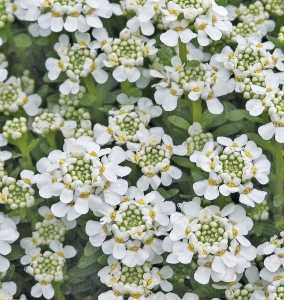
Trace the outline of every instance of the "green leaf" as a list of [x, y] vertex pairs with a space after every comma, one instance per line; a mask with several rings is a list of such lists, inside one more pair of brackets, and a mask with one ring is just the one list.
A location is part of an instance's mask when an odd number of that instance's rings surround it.
[[17, 35], [14, 38], [14, 42], [16, 47], [18, 48], [22, 48], [24, 49], [30, 47], [32, 45], [32, 41], [31, 37], [27, 34], [22, 33]]
[[190, 162], [189, 158], [184, 157], [180, 157], [174, 156], [172, 160], [173, 160], [175, 164], [181, 167], [187, 168], [190, 169], [195, 167], [193, 163]]
[[167, 190], [163, 188], [159, 188], [158, 190], [162, 196], [166, 199], [169, 199], [174, 197], [179, 193], [179, 189], [173, 189]]
[[79, 261], [78, 266], [81, 269], [83, 269], [95, 263], [97, 259], [96, 255], [92, 255], [90, 256], [82, 256]]
[[179, 116], [173, 115], [174, 116], [169, 116], [167, 119], [170, 123], [176, 127], [180, 128], [181, 129], [187, 130], [188, 129], [190, 125], [188, 121], [183, 118]]
[[242, 122], [234, 122], [224, 125], [221, 126], [212, 133], [216, 136], [228, 136], [238, 134], [239, 136], [241, 132], [246, 132], [250, 130], [254, 130], [254, 124], [251, 123], [247, 121], [243, 120]]
[[158, 56], [160, 59], [161, 64], [166, 65], [171, 65], [171, 57], [173, 56], [173, 52], [171, 48], [167, 47], [166, 46], [162, 44], [158, 52]]
[[88, 242], [84, 249], [84, 256], [88, 257], [94, 255], [97, 251], [97, 249], [95, 248]]
[[225, 114], [226, 119], [231, 122], [234, 122], [242, 120], [248, 116], [248, 114], [245, 110], [238, 109], [230, 111]]

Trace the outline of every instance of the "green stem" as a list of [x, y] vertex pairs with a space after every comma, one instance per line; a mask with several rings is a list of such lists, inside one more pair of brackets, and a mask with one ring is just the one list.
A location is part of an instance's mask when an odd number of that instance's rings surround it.
[[45, 137], [48, 144], [52, 149], [56, 149], [57, 147], [56, 138], [56, 134], [55, 132], [52, 132], [48, 133]]
[[179, 56], [183, 64], [186, 64], [187, 62], [187, 48], [186, 44], [181, 42], [181, 41], [180, 39], [178, 44], [179, 48]]
[[59, 283], [55, 283], [57, 284], [54, 284], [55, 298], [57, 300], [65, 300], [65, 296], [63, 292], [61, 287], [63, 286]]
[[34, 166], [32, 160], [29, 145], [29, 139], [28, 134], [24, 134], [20, 139], [9, 141], [9, 142], [17, 147], [20, 152], [22, 157], [20, 161], [22, 168], [27, 169], [34, 170]]
[[[191, 101], [192, 117], [192, 122], [197, 122], [201, 123], [202, 119], [202, 104], [201, 100], [197, 100], [199, 101]], [[187, 60], [187, 48], [186, 44], [179, 40], [178, 47], [179, 45], [179, 56], [183, 64], [185, 65], [188, 63]], [[188, 65], [187, 67], [189, 67]]]
[[95, 85], [93, 77], [90, 75], [88, 76], [83, 80], [88, 93], [90, 95], [93, 97], [97, 96], [96, 95], [96, 85]]
[[198, 101], [194, 101], [190, 102], [192, 103], [192, 120], [193, 122], [197, 122], [201, 123], [202, 121], [202, 101], [200, 100], [196, 100]]
[[87, 98], [90, 105], [89, 105], [92, 109], [94, 113], [95, 119], [95, 121], [100, 122], [104, 120], [104, 115], [100, 108], [102, 108], [103, 104], [103, 99], [98, 93], [96, 87], [96, 85], [92, 76], [90, 74], [88, 77], [84, 78], [83, 82], [87, 90]]
[[273, 196], [273, 206], [274, 216], [277, 224], [282, 227], [284, 226], [283, 218], [284, 206], [284, 171], [283, 173], [284, 167], [284, 159], [282, 150], [283, 146], [281, 144], [275, 143], [272, 155], [273, 155], [274, 168], [274, 172], [272, 176], [272, 183], [274, 195]]

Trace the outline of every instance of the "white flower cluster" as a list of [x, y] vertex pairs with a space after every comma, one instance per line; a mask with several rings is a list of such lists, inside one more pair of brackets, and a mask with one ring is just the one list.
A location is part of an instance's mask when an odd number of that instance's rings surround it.
[[27, 208], [33, 206], [35, 202], [35, 191], [33, 187], [34, 181], [33, 179], [34, 177], [32, 172], [28, 170], [23, 170], [20, 175], [20, 179], [18, 180], [14, 178], [6, 175], [2, 177], [2, 183], [0, 191], [0, 203], [6, 205], [11, 209]]
[[9, 269], [10, 263], [10, 262], [5, 256], [11, 253], [12, 249], [11, 244], [15, 242], [18, 238], [20, 234], [17, 230], [16, 222], [12, 219], [1, 212], [0, 215], [0, 242], [1, 246], [0, 255], [0, 271], [1, 273], [5, 273]]
[[128, 267], [110, 256], [108, 260], [108, 265], [99, 271], [98, 274], [102, 283], [113, 289], [100, 295], [98, 300], [105, 300], [109, 299], [118, 300], [122, 300], [126, 295], [128, 300], [136, 299], [142, 297], [147, 297], [143, 299], [156, 299], [154, 298], [147, 298], [153, 294], [154, 290], [159, 287], [165, 292], [171, 291], [172, 287], [171, 283], [167, 279], [171, 279], [173, 272], [171, 268], [167, 266], [160, 268], [150, 263], [146, 263], [140, 266]]
[[59, 197], [59, 201], [50, 208], [56, 217], [63, 217], [67, 216], [67, 220], [73, 220], [93, 209], [97, 198], [103, 198], [106, 202], [118, 199], [126, 192], [128, 186], [127, 181], [121, 178], [130, 173], [131, 169], [128, 167], [119, 165], [126, 159], [126, 154], [124, 150], [117, 146], [110, 148], [101, 148], [91, 137], [83, 136], [77, 139], [74, 138], [66, 139], [62, 150], [54, 150], [50, 152], [48, 156], [41, 159], [37, 162], [37, 169], [39, 173], [36, 176], [36, 181], [40, 196], [46, 199], [54, 197]]
[[55, 107], [54, 110], [56, 113], [59, 109], [59, 113], [64, 120], [63, 124], [61, 124], [60, 130], [65, 138], [70, 138], [72, 137], [77, 138], [84, 135], [88, 136], [93, 137], [93, 133], [90, 113], [86, 108], [81, 106], [80, 103], [84, 97], [86, 93], [86, 89], [81, 86], [79, 92], [80, 93], [67, 95], [60, 94], [59, 103], [59, 108]]
[[59, 41], [54, 45], [54, 49], [60, 58], [48, 58], [46, 61], [46, 67], [48, 71], [48, 76], [50, 80], [56, 80], [62, 72], [68, 78], [61, 84], [59, 89], [62, 94], [77, 94], [80, 90], [80, 79], [86, 77], [90, 74], [100, 84], [104, 83], [108, 78], [108, 74], [103, 69], [103, 61], [105, 58], [103, 54], [97, 55], [96, 47], [96, 43], [91, 41], [91, 36], [87, 33], [75, 32], [75, 42], [71, 42], [68, 36], [65, 34], [59, 35]]
[[180, 179], [182, 175], [182, 171], [171, 163], [171, 159], [173, 155], [183, 155], [186, 153], [186, 149], [184, 145], [174, 146], [172, 138], [164, 132], [163, 128], [159, 127], [153, 127], [148, 130], [142, 131], [139, 135], [139, 143], [129, 145], [128, 156], [131, 161], [139, 166], [143, 175], [138, 179], [137, 184], [139, 189], [146, 190], [150, 187], [156, 190], [161, 184], [165, 186], [170, 186], [174, 180]]
[[1, 78], [0, 85], [0, 112], [5, 115], [9, 115], [13, 114], [17, 112], [22, 108], [23, 108], [26, 114], [30, 116], [35, 116], [40, 112], [41, 98], [38, 94], [33, 94], [33, 91], [29, 91], [29, 90], [25, 88], [25, 84], [24, 78], [19, 78], [12, 76], [6, 80]]
[[135, 16], [128, 20], [127, 25], [132, 31], [136, 31], [140, 29], [145, 36], [152, 35], [155, 31], [155, 25], [164, 31], [160, 36], [160, 40], [166, 45], [170, 47], [176, 47], [180, 39], [181, 43], [187, 43], [196, 38], [200, 46], [207, 46], [213, 41], [218, 41], [224, 36], [228, 36], [232, 30], [232, 25], [230, 21], [229, 14], [225, 7], [217, 5], [214, 0], [185, 0], [155, 1], [151, 0], [141, 1], [136, 1], [122, 0], [122, 8], [125, 13], [134, 13]]
[[78, 94], [71, 94], [67, 95], [61, 94], [59, 95], [58, 106], [57, 104], [53, 106], [48, 110], [44, 110], [41, 114], [35, 117], [32, 123], [32, 131], [41, 136], [44, 136], [53, 148], [55, 141], [55, 137], [58, 131], [62, 131], [61, 132], [65, 138], [70, 138], [72, 137], [77, 138], [84, 135], [89, 136], [93, 136], [92, 124], [90, 118], [90, 114], [86, 108], [80, 106], [80, 102], [83, 98], [86, 92], [84, 87], [80, 86]]
[[65, 232], [77, 225], [75, 222], [69, 222], [66, 220], [56, 218], [48, 207], [44, 206], [39, 208], [39, 213], [44, 219], [44, 220], [35, 224], [35, 231], [32, 232], [32, 237], [26, 237], [21, 240], [21, 247], [25, 250], [25, 254], [21, 259], [21, 263], [26, 266], [25, 271], [33, 277], [37, 283], [31, 288], [31, 295], [36, 298], [52, 299], [54, 296], [54, 291], [53, 284], [62, 281], [64, 277], [64, 266], [66, 262], [66, 259], [70, 259], [76, 255], [76, 251], [74, 247], [69, 245], [63, 246]]
[[36, 298], [44, 297], [46, 299], [52, 299], [54, 296], [54, 289], [51, 283], [63, 281], [63, 270], [66, 260], [75, 256], [76, 255], [76, 251], [74, 247], [69, 245], [63, 246], [60, 242], [56, 241], [52, 241], [49, 245], [50, 249], [42, 251], [41, 248], [35, 247], [25, 249], [25, 255], [21, 259], [21, 264], [26, 265], [25, 269], [27, 273], [34, 277], [37, 282], [31, 289], [31, 295]]
[[214, 59], [223, 65], [226, 69], [230, 71], [234, 77], [235, 83], [235, 92], [243, 94], [244, 99], [247, 100], [246, 104], [246, 108], [251, 116], [259, 116], [267, 112], [271, 121], [268, 123], [259, 127], [258, 132], [263, 139], [268, 140], [275, 136], [276, 141], [280, 143], [284, 142], [283, 127], [282, 105], [283, 99], [283, 86], [284, 56], [282, 50], [275, 48], [274, 44], [270, 42], [261, 42], [255, 36], [254, 39], [249, 41], [240, 41], [236, 49], [232, 50], [229, 46], [225, 47], [220, 54], [215, 55]]
[[173, 202], [165, 201], [159, 193], [155, 191], [145, 194], [134, 187], [130, 187], [127, 195], [121, 197], [120, 202], [107, 204], [102, 201], [96, 203], [96, 207], [93, 212], [99, 216], [99, 221], [89, 220], [86, 225], [86, 232], [89, 237], [90, 243], [95, 247], [102, 247], [103, 252], [108, 255], [112, 255], [116, 259], [121, 260], [122, 263], [128, 267], [141, 266], [147, 261], [152, 261], [157, 258], [164, 252], [162, 248], [162, 237], [166, 235], [170, 225], [169, 216], [175, 212], [175, 206]]
[[54, 241], [58, 241], [62, 243], [64, 242], [66, 231], [71, 229], [76, 226], [76, 221], [70, 222], [65, 219], [59, 219], [55, 217], [47, 206], [43, 206], [38, 209], [39, 215], [43, 217], [43, 220], [38, 222], [34, 224], [35, 231], [32, 232], [32, 237], [23, 238], [21, 241], [21, 247], [25, 249], [30, 249], [36, 247], [47, 245]]
[[119, 5], [107, 0], [58, 0], [42, 1], [20, 0], [15, 0], [16, 11], [15, 15], [21, 20], [35, 23], [30, 30], [34, 34], [40, 34], [45, 36], [53, 32], [60, 32], [64, 30], [71, 32], [85, 32], [92, 28], [102, 28], [103, 24], [102, 20], [110, 18], [114, 14], [121, 15], [121, 10]]
[[245, 286], [239, 282], [230, 287], [227, 287], [225, 293], [226, 299], [231, 300], [239, 299], [262, 300], [278, 300], [283, 299], [284, 293], [283, 261], [282, 255], [283, 251], [283, 231], [281, 233], [270, 238], [270, 240], [261, 244], [257, 247], [257, 262], [263, 267], [259, 270], [255, 264], [247, 269], [245, 275], [248, 282]]
[[188, 128], [188, 132], [189, 136], [185, 142], [187, 149], [187, 155], [191, 155], [192, 154], [196, 151], [202, 151], [202, 150], [207, 142], [215, 140], [211, 132], [203, 132], [203, 129], [200, 123], [196, 122], [195, 122]]
[[104, 126], [100, 124], [95, 124], [94, 129], [94, 137], [97, 143], [102, 144], [108, 144], [112, 142], [119, 145], [126, 145], [127, 151], [127, 156], [129, 160], [139, 166], [143, 174], [137, 182], [138, 188], [145, 191], [150, 187], [156, 189], [161, 185], [168, 186], [172, 183], [173, 179], [179, 179], [182, 174], [181, 170], [171, 164], [171, 157], [174, 155], [184, 155], [186, 152], [186, 145], [174, 146], [172, 138], [164, 132], [163, 128], [159, 127], [150, 127], [149, 124], [152, 118], [160, 116], [162, 112], [160, 107], [154, 105], [150, 99], [146, 98], [129, 98], [123, 94], [118, 95], [118, 101], [123, 104], [119, 110], [111, 110], [109, 113], [108, 126]]
[[260, 1], [256, 1], [248, 5], [240, 4], [240, 7], [230, 7], [232, 17], [233, 21], [238, 21], [237, 25], [233, 27], [232, 35], [232, 39], [237, 42], [238, 42], [244, 39], [249, 41], [256, 38], [260, 40], [265, 37], [265, 35], [273, 30], [275, 26], [275, 22], [273, 20], [269, 19], [270, 15], [265, 9], [264, 4]]
[[[234, 82], [230, 77], [230, 73], [220, 64], [216, 62], [213, 58], [208, 62], [201, 61], [189, 57], [186, 62], [182, 61], [178, 56], [171, 57], [171, 65], [162, 66], [162, 70], [152, 69], [150, 74], [154, 77], [160, 78], [160, 82], [154, 85], [156, 90], [154, 96], [156, 102], [162, 106], [165, 111], [172, 111], [176, 109], [178, 100], [182, 97], [185, 97], [194, 102], [201, 99], [205, 101], [209, 112], [213, 114], [221, 114], [223, 111], [223, 106], [219, 99], [219, 97], [232, 93], [235, 87]], [[193, 52], [192, 57], [196, 56]], [[196, 48], [197, 53], [199, 54]], [[189, 49], [187, 51], [188, 54]]]
[[235, 193], [239, 193], [239, 201], [244, 204], [250, 206], [254, 206], [264, 201], [267, 193], [265, 191], [254, 188], [254, 178], [259, 184], [263, 185], [269, 183], [269, 177], [271, 164], [263, 152], [253, 141], [249, 141], [247, 135], [243, 134], [233, 140], [226, 137], [218, 137], [216, 142], [212, 141], [207, 142], [201, 151], [196, 151], [190, 156], [190, 160], [205, 172], [209, 174], [208, 179], [195, 182], [193, 186], [195, 193], [199, 196], [203, 196], [209, 200], [213, 200], [217, 198], [220, 193], [225, 196]]
[[167, 258], [167, 262], [174, 264], [178, 263], [189, 264], [192, 260], [196, 256], [198, 266], [194, 274], [194, 279], [201, 284], [207, 284], [211, 279], [215, 282], [232, 282], [236, 280], [238, 275], [243, 273], [245, 269], [251, 266], [251, 262], [256, 258], [256, 250], [245, 236], [249, 233], [253, 226], [252, 220], [246, 216], [246, 212], [241, 206], [232, 204], [225, 206], [222, 210], [217, 206], [209, 206], [202, 208], [200, 198], [196, 198], [191, 201], [182, 203], [180, 205], [181, 212], [177, 212], [171, 215], [172, 232], [163, 240], [163, 248], [170, 253]]
[[122, 104], [120, 109], [114, 109], [109, 111], [108, 126], [104, 126], [100, 124], [95, 124], [94, 129], [94, 135], [96, 142], [102, 145], [114, 142], [120, 145], [126, 144], [129, 145], [133, 143], [139, 143], [139, 137], [145, 129], [149, 128], [149, 124], [152, 118], [160, 116], [162, 112], [161, 107], [153, 105], [152, 101], [148, 98], [129, 98], [124, 94], [120, 94], [116, 99]]
[[[281, 145], [266, 143], [274, 136], [277, 143], [284, 143], [284, 56], [281, 43], [284, 39], [283, 23], [284, 0], [223, 1], [207, 0], [0, 0], [0, 43], [7, 42], [0, 57], [0, 207], [0, 299], [12, 300], [17, 296], [13, 275], [5, 277], [10, 265], [7, 255], [12, 251], [11, 244], [18, 239], [17, 222], [21, 222], [21, 248], [24, 253], [20, 260], [28, 274], [27, 287], [31, 287], [31, 296], [40, 299], [63, 299], [60, 294], [72, 293], [74, 277], [67, 274], [70, 259], [78, 252], [80, 257], [71, 261], [76, 273], [86, 263], [91, 275], [97, 275], [104, 287], [95, 291], [96, 295], [68, 294], [68, 298], [108, 300], [210, 300], [213, 293], [227, 300], [284, 300], [284, 231], [257, 247], [262, 230], [268, 236], [265, 225], [272, 216], [273, 229], [282, 230], [283, 223], [281, 219], [284, 185], [284, 159]], [[23, 71], [22, 65], [8, 65], [7, 58], [23, 59], [38, 76], [37, 82], [30, 78], [29, 71]], [[42, 60], [29, 63], [38, 46], [42, 51]], [[100, 271], [91, 265], [103, 263], [107, 260]], [[257, 128], [261, 139], [252, 132]], [[25, 25], [32, 36], [25, 34]], [[16, 19], [14, 27], [8, 25]], [[239, 6], [228, 5], [240, 2]], [[19, 267], [15, 262], [16, 273]]]
[[136, 82], [139, 80], [142, 85], [144, 80], [143, 73], [146, 59], [154, 57], [158, 50], [155, 46], [155, 39], [149, 39], [138, 33], [133, 33], [127, 29], [121, 31], [118, 38], [110, 38], [105, 28], [100, 30], [94, 30], [93, 35], [95, 38], [97, 47], [101, 49], [106, 56], [103, 62], [107, 68], [112, 68], [113, 70], [112, 74], [116, 81], [121, 82], [127, 81], [132, 82]]

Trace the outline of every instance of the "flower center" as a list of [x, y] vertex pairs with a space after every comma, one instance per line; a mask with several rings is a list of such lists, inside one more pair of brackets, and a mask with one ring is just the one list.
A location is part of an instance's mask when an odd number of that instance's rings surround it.
[[167, 0], [167, 2], [173, 2], [179, 5], [183, 8], [202, 9], [203, 8], [202, 5], [202, 1], [200, 0]]
[[26, 133], [28, 129], [27, 126], [27, 120], [25, 117], [22, 117], [18, 118], [8, 119], [3, 127], [3, 135], [8, 139], [15, 139], [13, 140], [19, 139]]
[[154, 146], [146, 146], [141, 152], [141, 157], [139, 161], [138, 162], [139, 166], [142, 168], [146, 166], [155, 166], [163, 161], [166, 157], [165, 151], [163, 150], [161, 145], [156, 145]]
[[220, 158], [222, 165], [222, 170], [223, 172], [228, 174], [233, 177], [235, 177], [242, 178], [244, 165], [244, 161], [240, 153], [236, 152], [229, 154], [222, 154], [220, 157]]
[[11, 209], [14, 209], [27, 207], [31, 206], [34, 202], [34, 190], [30, 187], [24, 184], [22, 184], [22, 181], [17, 181], [19, 182], [14, 182], [10, 184], [2, 190], [2, 195], [0, 198], [0, 203], [9, 205]]
[[79, 181], [83, 183], [84, 184], [91, 184], [93, 176], [92, 175], [92, 166], [91, 161], [85, 159], [79, 158], [73, 158], [74, 160], [68, 167], [68, 173], [71, 177], [73, 182], [75, 181]]
[[278, 286], [276, 289], [276, 298], [274, 299], [279, 300], [284, 300], [284, 286]]
[[77, 75], [80, 75], [84, 70], [85, 63], [88, 58], [90, 58], [91, 54], [89, 49], [86, 47], [81, 47], [80, 45], [76, 44], [69, 50], [68, 55], [69, 59], [68, 70], [73, 72]]
[[219, 222], [213, 219], [212, 220], [206, 223], [201, 224], [201, 226], [200, 230], [196, 232], [196, 235], [199, 241], [203, 244], [212, 246], [213, 245], [220, 242], [224, 237], [225, 230], [223, 225]]
[[249, 36], [257, 31], [256, 27], [254, 23], [238, 23], [236, 27], [234, 29], [232, 33], [232, 35], [233, 37], [239, 35], [245, 37]]
[[116, 125], [119, 127], [119, 132], [114, 132], [114, 136], [116, 140], [120, 141], [136, 141], [135, 136], [142, 124], [142, 122], [139, 116], [136, 112], [131, 112], [121, 118], [120, 119], [119, 115], [115, 117], [115, 121]]
[[45, 220], [41, 222], [36, 223], [36, 230], [37, 230], [33, 236], [37, 241], [39, 245], [44, 245], [48, 244], [52, 241], [57, 240], [63, 243], [66, 230], [66, 229], [65, 225], [59, 221], [60, 222], [51, 223]]
[[31, 265], [32, 269], [32, 274], [35, 278], [36, 280], [41, 281], [50, 282], [59, 277], [59, 279], [62, 275], [64, 263], [64, 258], [56, 254], [49, 251], [46, 251], [42, 254], [40, 254], [34, 257], [33, 257]]
[[115, 39], [112, 46], [112, 54], [115, 54], [116, 57], [120, 63], [127, 63], [127, 60], [136, 60], [139, 58], [143, 58], [143, 43], [140, 39], [130, 38], [127, 40]]
[[195, 64], [197, 65], [181, 68], [183, 69], [179, 71], [179, 83], [182, 85], [183, 89], [188, 90], [188, 83], [191, 81], [204, 81], [205, 77], [205, 71], [203, 66], [201, 65], [203, 64]]
[[202, 133], [189, 137], [187, 140], [187, 144], [188, 152], [190, 155], [195, 151], [201, 151], [204, 147], [205, 144], [213, 139], [213, 135], [210, 133]]
[[271, 109], [276, 111], [280, 116], [283, 116], [284, 114], [284, 91], [279, 91], [274, 97], [271, 104], [273, 104], [272, 105]]
[[127, 284], [139, 286], [143, 286], [144, 276], [144, 275], [146, 272], [144, 266], [140, 266], [132, 267], [123, 266], [121, 271], [121, 275], [120, 280], [125, 284]]
[[140, 210], [138, 206], [134, 205], [130, 205], [127, 209], [127, 210], [122, 213], [122, 218], [121, 222], [118, 223], [120, 229], [126, 231], [127, 231], [136, 227], [144, 226], [145, 224], [143, 217], [143, 215]]
[[229, 289], [230, 293], [226, 293], [226, 299], [229, 300], [250, 300], [253, 292], [254, 292], [254, 288], [249, 284], [244, 287], [239, 289], [230, 290]]
[[259, 52], [251, 47], [247, 47], [247, 48], [243, 50], [236, 54], [235, 60], [236, 64], [236, 68], [242, 70], [240, 71], [248, 70], [248, 69], [256, 64], [256, 62], [259, 62], [261, 57], [260, 56]]
[[4, 83], [0, 83], [0, 112], [3, 112], [7, 114], [10, 112], [14, 112], [13, 109], [17, 103], [19, 98], [19, 92], [20, 92], [18, 87], [11, 83], [10, 84]]

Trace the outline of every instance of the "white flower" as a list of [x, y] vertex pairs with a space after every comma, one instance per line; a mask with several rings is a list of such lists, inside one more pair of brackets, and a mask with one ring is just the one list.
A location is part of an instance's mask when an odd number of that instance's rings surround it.
[[218, 137], [216, 143], [210, 141], [206, 143], [202, 151], [195, 151], [190, 157], [191, 161], [204, 171], [208, 173], [210, 178], [193, 183], [194, 192], [199, 196], [203, 196], [209, 200], [216, 199], [220, 193], [227, 196], [233, 193], [239, 193], [241, 202], [254, 207], [254, 203], [260, 203], [265, 199], [266, 193], [254, 189], [252, 180], [256, 179], [259, 184], [267, 184], [269, 180], [269, 176], [271, 165], [266, 156], [262, 153], [262, 149], [258, 147], [254, 142], [248, 140], [247, 136], [244, 134], [232, 140], [226, 137]]
[[[232, 204], [227, 205], [221, 210], [216, 206], [209, 206], [202, 208], [200, 204], [200, 199], [197, 198], [190, 202], [185, 202], [180, 205], [181, 213], [176, 213], [171, 216], [172, 230], [168, 238], [164, 239], [163, 248], [170, 253], [167, 258], [167, 262], [189, 264], [194, 256], [197, 256], [198, 267], [194, 275], [195, 280], [202, 284], [207, 284], [212, 276], [214, 282], [222, 281], [229, 282], [236, 280], [238, 274], [242, 274], [246, 268], [250, 266], [250, 262], [255, 258], [256, 254], [255, 249], [245, 237], [252, 228], [253, 224], [252, 220], [246, 216], [245, 210], [240, 206]], [[240, 250], [239, 253], [234, 250], [237, 246]]]
[[17, 230], [15, 222], [7, 216], [2, 213], [0, 215], [0, 268], [0, 272], [5, 273], [8, 269], [10, 265], [10, 263], [8, 259], [3, 256], [5, 256], [9, 254], [12, 250], [11, 245], [13, 243], [17, 240], [19, 236], [19, 232]]
[[101, 18], [110, 18], [113, 14], [121, 14], [121, 10], [118, 4], [111, 3], [107, 0], [103, 0], [99, 1], [95, 0], [81, 0], [77, 1], [70, 1], [66, 3], [57, 2], [31, 1], [21, 1], [20, 5], [17, 6], [16, 14], [19, 19], [32, 22], [36, 21], [41, 29], [56, 32], [60, 32], [64, 30], [71, 32], [85, 32], [92, 28], [102, 28], [103, 24]]
[[31, 295], [36, 298], [40, 298], [43, 297], [46, 299], [52, 299], [54, 296], [54, 290], [51, 284], [50, 283], [46, 283], [42, 282], [43, 283], [37, 283], [32, 287], [31, 291]]
[[52, 284], [54, 282], [58, 282], [63, 280], [63, 270], [66, 259], [72, 258], [76, 255], [76, 251], [73, 247], [68, 245], [64, 247], [59, 241], [54, 241], [50, 243], [50, 250], [43, 251], [39, 248], [26, 249], [26, 254], [21, 258], [21, 262], [23, 265], [27, 265], [25, 271], [35, 278], [35, 280], [39, 282], [32, 287], [31, 293], [33, 297], [39, 298], [43, 296], [44, 298], [49, 299], [53, 298], [54, 294], [54, 290]]
[[269, 140], [274, 136], [275, 136], [275, 140], [279, 143], [284, 143], [284, 128], [283, 124], [284, 124], [283, 118], [276, 114], [271, 114], [270, 116], [272, 122], [266, 124], [259, 127], [258, 130], [259, 135], [265, 140]]
[[151, 57], [156, 54], [157, 50], [154, 46], [156, 40], [148, 40], [145, 38], [132, 34], [129, 30], [125, 29], [120, 33], [119, 38], [110, 39], [109, 37], [106, 41], [105, 44], [102, 48], [106, 55], [106, 59], [104, 61], [105, 66], [109, 68], [114, 68], [113, 72], [113, 76], [118, 82], [122, 82], [127, 80], [130, 82], [135, 82], [141, 77], [141, 73], [142, 67], [144, 63], [144, 58]]
[[[172, 270], [169, 267], [165, 266], [161, 268], [155, 267], [155, 265], [150, 263], [146, 263], [141, 266], [132, 267], [128, 267], [124, 265], [110, 256], [108, 259], [108, 265], [99, 271], [98, 275], [102, 283], [113, 289], [113, 292], [108, 292], [102, 297], [99, 299], [106, 299], [106, 296], [117, 295], [126, 295], [131, 297], [127, 299], [134, 299], [138, 296], [143, 298], [141, 299], [148, 299], [144, 297], [150, 296], [153, 292], [152, 290], [156, 289], [160, 287], [162, 290], [166, 289], [166, 292], [169, 292], [172, 288], [169, 282], [167, 281], [173, 274]], [[114, 299], [122, 299], [118, 297], [113, 298]]]
[[[94, 127], [94, 136], [97, 143], [102, 145], [109, 143], [114, 140], [118, 144], [132, 143], [138, 142], [138, 136], [139, 132], [145, 129], [148, 125], [152, 118], [158, 117], [162, 112], [161, 108], [153, 105], [153, 103], [150, 99], [146, 98], [138, 98], [140, 99], [135, 99], [136, 105], [126, 104], [122, 106], [119, 110], [114, 109], [109, 112], [108, 125], [107, 127], [97, 123]], [[119, 98], [120, 100], [123, 94], [121, 94]]]
[[8, 115], [11, 113], [15, 113], [22, 107], [26, 113], [30, 116], [36, 116], [40, 111], [41, 97], [37, 94], [27, 94], [23, 87], [23, 81], [19, 78], [12, 76], [5, 81], [0, 83], [0, 93], [1, 97], [0, 104], [0, 112], [5, 113], [3, 114]]
[[170, 29], [160, 35], [160, 40], [166, 45], [170, 47], [174, 47], [178, 45], [179, 40], [183, 43], [187, 44], [188, 43], [197, 36], [196, 34], [191, 31], [188, 27], [188, 23], [186, 21], [182, 22], [177, 22], [177, 21], [171, 24], [172, 29]]
[[17, 290], [17, 286], [16, 286], [15, 282], [11, 281], [7, 282], [1, 282], [0, 293], [0, 298], [4, 299], [5, 300], [13, 300], [13, 296], [15, 295]]
[[91, 137], [84, 136], [77, 139], [66, 139], [63, 147], [64, 151], [56, 150], [52, 151], [47, 158], [40, 159], [37, 164], [37, 168], [40, 174], [36, 175], [36, 180], [40, 195], [44, 198], [59, 197], [60, 201], [54, 204], [51, 209], [55, 216], [59, 217], [63, 217], [67, 215], [68, 220], [73, 220], [82, 214], [86, 214], [92, 206], [97, 197], [104, 197], [104, 193], [112, 193], [113, 196], [120, 195], [119, 186], [113, 186], [120, 180], [120, 186], [125, 186], [124, 181], [120, 178], [129, 174], [131, 168], [119, 166], [126, 158], [126, 154], [120, 147], [101, 149], [99, 145], [95, 143]]
[[104, 253], [122, 261], [126, 266], [133, 267], [137, 265], [142, 265], [147, 261], [152, 260], [154, 257], [163, 253], [160, 236], [165, 235], [169, 227], [169, 215], [175, 211], [175, 205], [169, 201], [165, 201], [158, 192], [151, 192], [145, 195], [138, 189], [131, 187], [127, 196], [122, 196], [119, 203], [112, 203], [109, 205], [99, 200], [94, 207], [95, 214], [100, 216], [99, 221], [88, 221], [86, 225], [86, 232], [89, 236], [90, 243], [95, 247], [101, 247]]
[[283, 232], [281, 232], [279, 236], [274, 236], [271, 238], [269, 242], [263, 242], [265, 243], [259, 245], [257, 249], [259, 255], [263, 255], [265, 256], [264, 263], [264, 267], [270, 272], [276, 272], [281, 268], [279, 267], [283, 267], [284, 261], [282, 257], [284, 250], [283, 243], [284, 245], [283, 236]]
[[138, 6], [138, 3], [131, 3], [131, 1], [126, 0], [125, 7], [126, 5], [125, 10], [127, 11], [131, 11], [131, 12], [135, 10], [135, 16], [128, 20], [127, 25], [129, 29], [133, 32], [137, 32], [140, 28], [143, 35], [149, 36], [153, 34], [155, 32], [155, 28], [153, 24], [153, 20], [152, 20], [156, 13], [159, 6], [160, 5], [158, 1], [146, 1], [145, 5]]
[[198, 42], [201, 46], [206, 46], [210, 44], [211, 40], [216, 41], [220, 40], [223, 34], [227, 35], [231, 32], [233, 28], [231, 23], [228, 18], [228, 12], [224, 7], [220, 6], [213, 2], [212, 8], [207, 15], [198, 16], [194, 24], [198, 34], [197, 38]]
[[62, 72], [67, 78], [59, 87], [62, 94], [77, 94], [80, 89], [80, 79], [83, 77], [87, 77], [90, 73], [96, 81], [101, 84], [105, 82], [108, 78], [107, 74], [103, 69], [103, 62], [105, 58], [104, 54], [97, 55], [94, 44], [91, 40], [91, 36], [87, 33], [76, 32], [75, 35], [76, 39], [74, 43], [71, 43], [67, 35], [63, 34], [59, 36], [59, 41], [53, 46], [59, 57], [60, 58], [48, 58], [46, 61], [46, 67], [48, 71], [48, 76], [50, 80], [56, 80]]
[[160, 185], [169, 186], [173, 180], [179, 179], [182, 175], [181, 170], [171, 164], [170, 160], [173, 154], [180, 155], [186, 155], [186, 149], [185, 145], [175, 146], [173, 144], [172, 138], [164, 133], [163, 129], [159, 127], [155, 127], [148, 130], [144, 130], [138, 133], [139, 142], [131, 147], [129, 146], [128, 156], [131, 161], [140, 166], [141, 170], [143, 174], [137, 182], [138, 187], [143, 190], [147, 190], [150, 185], [153, 189], [157, 189]]
[[156, 89], [154, 96], [155, 101], [163, 107], [167, 112], [176, 109], [178, 100], [183, 95], [191, 101], [204, 100], [206, 102], [208, 109], [211, 113], [218, 114], [222, 113], [223, 109], [223, 106], [218, 98], [233, 92], [235, 87], [234, 80], [230, 78], [231, 74], [220, 63], [216, 62], [215, 58], [210, 61], [210, 63], [203, 63], [202, 60], [205, 60], [205, 57], [201, 56], [190, 46], [186, 48], [188, 61], [183, 63], [178, 56], [171, 57], [171, 66], [161, 66], [162, 70], [156, 70], [152, 69], [150, 73], [153, 77], [159, 78], [161, 81], [153, 85]]

